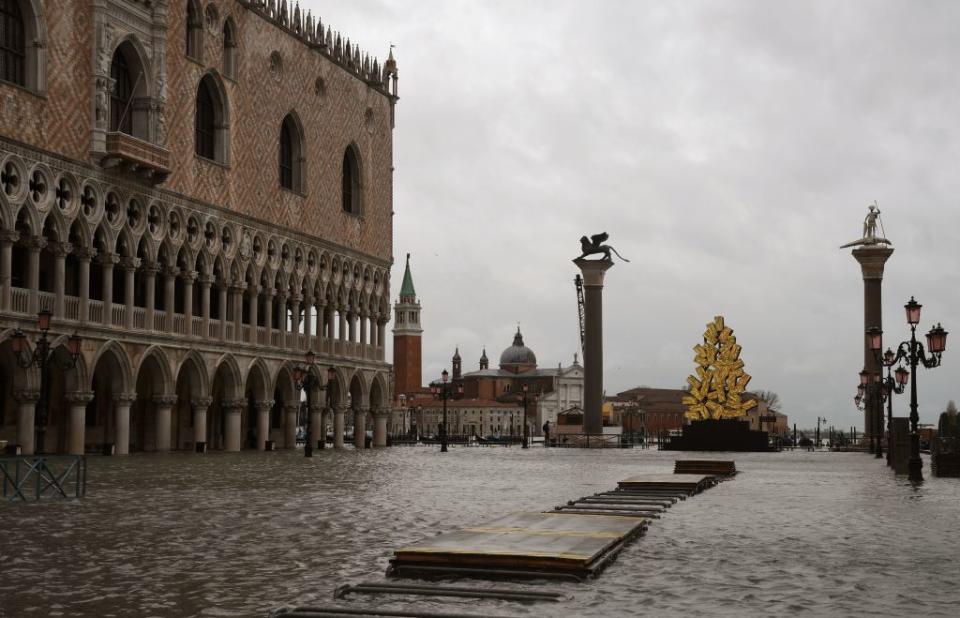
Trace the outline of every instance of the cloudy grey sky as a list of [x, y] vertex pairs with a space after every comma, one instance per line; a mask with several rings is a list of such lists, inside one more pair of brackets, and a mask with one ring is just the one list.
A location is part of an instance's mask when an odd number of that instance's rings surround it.
[[[937, 319], [955, 333], [941, 368], [920, 373], [921, 422], [933, 422], [950, 397], [960, 399], [957, 377], [960, 364], [960, 177], [959, 3], [870, 1], [752, 2], [361, 0], [341, 4], [307, 0], [314, 13], [382, 58], [389, 42], [396, 43], [401, 82], [395, 138], [395, 257], [393, 295], [399, 288], [405, 252], [411, 252], [416, 289], [424, 307], [424, 379], [437, 376], [459, 344], [465, 367], [475, 367], [484, 343], [494, 363], [519, 322], [542, 367], [569, 362], [579, 345], [573, 276], [579, 235], [607, 230], [619, 252], [632, 260], [609, 271], [605, 291], [605, 384], [608, 394], [637, 385], [679, 387], [693, 368], [692, 350], [712, 316], [722, 313], [739, 338], [752, 388], [778, 391], [792, 420], [809, 427], [819, 414], [839, 428], [863, 424], [851, 401], [862, 362], [862, 284], [856, 262], [837, 246], [859, 237], [867, 204], [878, 199], [886, 231], [896, 250], [887, 267], [884, 295], [886, 341], [908, 337], [902, 306], [912, 293], [924, 305], [923, 332]], [[895, 400], [895, 414], [907, 414], [907, 396]]]

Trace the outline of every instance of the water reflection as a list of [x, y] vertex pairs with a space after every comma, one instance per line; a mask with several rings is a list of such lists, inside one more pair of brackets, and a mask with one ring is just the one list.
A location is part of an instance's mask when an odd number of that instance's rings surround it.
[[[511, 510], [540, 509], [614, 486], [617, 480], [640, 471], [669, 471], [677, 454], [638, 450], [595, 452], [554, 449], [453, 448], [445, 457], [430, 449], [409, 447], [365, 452], [323, 450], [310, 460], [297, 453], [180, 454], [90, 459], [88, 498], [81, 502], [47, 502], [0, 508], [0, 616], [88, 615], [93, 616], [259, 616], [280, 605], [331, 603], [333, 589], [342, 583], [382, 580], [392, 549], [457, 526], [475, 523]], [[953, 615], [960, 591], [955, 530], [960, 504], [960, 482], [930, 478], [919, 490], [889, 475], [885, 467], [864, 454], [795, 453], [737, 455], [741, 477], [674, 507], [598, 579], [584, 584], [524, 583], [517, 587], [563, 586], [576, 597], [565, 606], [520, 606], [503, 602], [464, 600], [391, 600], [400, 608], [417, 602], [428, 608], [488, 614], [541, 615], [711, 614], [766, 615], [808, 610], [818, 614]], [[345, 602], [360, 604], [383, 600], [359, 597]]]

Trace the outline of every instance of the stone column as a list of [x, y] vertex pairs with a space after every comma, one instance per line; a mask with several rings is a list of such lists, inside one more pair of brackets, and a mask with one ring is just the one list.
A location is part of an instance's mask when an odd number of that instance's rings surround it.
[[371, 347], [375, 349], [379, 347], [379, 314], [373, 314], [370, 321], [371, 325], [370, 332], [370, 343]]
[[194, 440], [195, 448], [198, 443], [207, 443], [207, 415], [208, 409], [212, 402], [212, 398], [198, 398], [191, 401], [194, 418]]
[[267, 346], [272, 346], [272, 333], [273, 307], [275, 291], [271, 288], [265, 288], [264, 291], [265, 296], [264, 311], [264, 317], [267, 340], [266, 343]]
[[235, 401], [220, 402], [225, 416], [225, 450], [229, 452], [239, 452], [241, 449], [241, 413], [245, 404], [245, 400], [233, 400]]
[[85, 451], [85, 431], [86, 411], [87, 405], [93, 398], [93, 392], [76, 392], [69, 393], [64, 396], [65, 401], [70, 404], [70, 413], [68, 447], [68, 454], [75, 455], [83, 455]]
[[248, 315], [250, 323], [250, 328], [249, 343], [254, 344], [258, 344], [257, 333], [258, 311], [258, 304], [260, 289], [259, 285], [252, 284], [248, 286]]
[[215, 279], [212, 275], [206, 274], [202, 274], [199, 279], [201, 290], [201, 315], [202, 319], [201, 334], [202, 338], [208, 339], [210, 335], [211, 303], [211, 287]]
[[297, 294], [291, 295], [291, 330], [293, 334], [293, 339], [294, 343], [292, 347], [298, 349], [300, 326], [300, 306], [302, 297]]
[[297, 413], [300, 405], [294, 404], [284, 404], [284, 447], [288, 449], [292, 449], [296, 448]]
[[601, 434], [603, 430], [602, 421], [603, 375], [603, 348], [602, 294], [605, 272], [614, 264], [610, 260], [590, 260], [579, 258], [573, 261], [582, 271], [584, 290], [584, 318], [585, 326], [584, 349], [584, 418], [583, 431], [587, 434]]
[[228, 287], [224, 282], [218, 287], [219, 303], [219, 315], [220, 329], [219, 334], [221, 343], [226, 341], [226, 334], [228, 299]]
[[[104, 254], [99, 257], [102, 270], [103, 311], [102, 316], [102, 324], [106, 326], [112, 325], [113, 287], [113, 271], [114, 267], [119, 261], [119, 256], [115, 254]], [[120, 454], [118, 446], [118, 454]]]
[[338, 339], [342, 345], [346, 341], [347, 335], [347, 316], [346, 314], [347, 310], [345, 306], [341, 306], [338, 311], [339, 322], [339, 326]]
[[327, 336], [324, 325], [325, 325], [326, 313], [326, 302], [321, 298], [316, 301], [317, 321], [315, 331], [317, 352], [323, 351], [324, 340]]
[[356, 337], [357, 333], [356, 323], [357, 321], [357, 315], [352, 309], [347, 312], [348, 338], [349, 342], [353, 343], [357, 341]]
[[54, 244], [53, 249], [55, 258], [54, 279], [54, 285], [55, 301], [53, 309], [53, 313], [56, 318], [63, 319], [65, 316], [65, 258], [72, 250], [72, 244], [64, 242]]
[[124, 271], [124, 303], [125, 307], [124, 312], [124, 328], [131, 331], [134, 321], [134, 311], [135, 303], [134, 299], [135, 285], [135, 272], [140, 263], [140, 259], [128, 257], [124, 257], [120, 259], [120, 264]]
[[175, 293], [176, 277], [179, 271], [176, 267], [167, 267], [163, 269], [164, 283], [164, 297], [165, 327], [165, 332], [172, 333], [174, 328], [175, 298]]
[[365, 445], [365, 423], [367, 414], [369, 410], [365, 408], [359, 408], [354, 410], [354, 446], [358, 449], [363, 449]]
[[246, 285], [242, 282], [236, 282], [232, 285], [233, 305], [234, 341], [242, 341], [242, 307], [243, 293]]
[[[885, 264], [894, 251], [892, 247], [886, 245], [874, 244], [859, 247], [853, 250], [852, 254], [861, 267], [864, 284], [864, 330], [860, 333], [864, 348], [864, 366], [871, 376], [882, 371], [875, 355], [870, 349], [868, 340], [865, 335], [866, 330], [872, 327], [882, 328], [882, 282]], [[882, 412], [882, 405], [879, 397], [868, 396], [864, 415], [865, 421], [864, 437], [871, 442], [871, 452], [875, 452], [874, 439], [877, 432], [877, 418]], [[874, 389], [872, 383], [869, 388]]]
[[29, 299], [28, 310], [31, 315], [35, 315], [39, 310], [39, 263], [40, 251], [46, 246], [47, 242], [45, 238], [38, 236], [28, 238], [27, 245], [29, 251], [28, 272], [27, 286], [29, 290]]
[[83, 247], [75, 250], [79, 265], [79, 319], [81, 324], [86, 324], [89, 320], [89, 299], [90, 277], [90, 262], [96, 254], [96, 250]]
[[35, 390], [21, 390], [14, 395], [18, 403], [17, 428], [17, 442], [21, 447], [21, 455], [33, 455], [35, 452], [35, 407], [40, 395], [39, 391]]
[[129, 434], [130, 408], [132, 404], [136, 399], [136, 393], [125, 393], [117, 396], [114, 401], [115, 411], [115, 438], [114, 442], [116, 455], [125, 455], [129, 454], [129, 445], [130, 439]]
[[13, 244], [19, 239], [19, 233], [13, 230], [2, 230], [0, 233], [0, 309], [5, 310], [11, 310], [12, 257], [12, 250]]
[[325, 438], [325, 433], [323, 425], [323, 407], [318, 404], [314, 404], [309, 408], [310, 418], [310, 435], [308, 439], [309, 443], [313, 448], [317, 448], [320, 440]]
[[266, 400], [256, 402], [255, 406], [257, 410], [257, 450], [263, 451], [265, 448], [265, 442], [270, 438], [270, 412], [274, 404], [272, 401]]
[[149, 331], [154, 330], [155, 314], [155, 295], [156, 277], [158, 270], [157, 262], [144, 262], [142, 272], [144, 278], [145, 294], [145, 329]]
[[342, 449], [344, 445], [343, 439], [344, 427], [344, 420], [345, 406], [338, 405], [333, 408], [334, 423], [334, 449]]
[[303, 304], [303, 326], [304, 338], [306, 342], [306, 349], [309, 350], [313, 349], [311, 338], [312, 328], [312, 323], [311, 316], [313, 305], [312, 296], [305, 296]]
[[373, 446], [376, 447], [387, 447], [387, 427], [389, 416], [389, 412], [384, 410], [378, 410], [373, 413], [374, 421]]
[[183, 286], [183, 297], [184, 329], [184, 335], [188, 337], [193, 335], [192, 325], [193, 313], [193, 288], [197, 275], [197, 271], [188, 270], [183, 272], [182, 276]]
[[368, 315], [365, 311], [359, 314], [359, 341], [361, 344], [361, 354], [365, 354], [363, 348], [368, 345]]
[[169, 452], [171, 449], [171, 426], [172, 408], [176, 405], [178, 400], [177, 396], [174, 395], [170, 396], [159, 396], [154, 398], [155, 410], [155, 443], [154, 447], [156, 452]]
[[287, 340], [286, 335], [287, 331], [286, 308], [287, 294], [282, 290], [278, 290], [277, 308], [279, 311], [278, 321], [280, 341], [280, 348], [287, 348]]

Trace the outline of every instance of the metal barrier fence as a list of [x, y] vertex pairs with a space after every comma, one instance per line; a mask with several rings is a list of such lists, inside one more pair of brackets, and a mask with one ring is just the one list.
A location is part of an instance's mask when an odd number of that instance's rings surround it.
[[12, 502], [18, 499], [25, 501], [29, 499], [38, 500], [45, 495], [66, 498], [85, 498], [86, 488], [87, 466], [85, 455], [35, 455], [33, 456], [12, 456], [0, 457], [0, 479], [2, 479], [2, 497], [5, 502]]

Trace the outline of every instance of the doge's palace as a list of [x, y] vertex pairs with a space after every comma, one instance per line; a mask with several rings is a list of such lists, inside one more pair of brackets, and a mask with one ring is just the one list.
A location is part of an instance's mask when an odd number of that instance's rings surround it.
[[[369, 427], [375, 446], [385, 446], [390, 367], [384, 358], [385, 327], [389, 317], [389, 273], [392, 260], [392, 135], [398, 71], [392, 53], [381, 63], [317, 17], [284, 0], [0, 0], [0, 335], [0, 437], [26, 454], [223, 449], [294, 448], [298, 424], [304, 424], [294, 372], [312, 350], [317, 356], [307, 388], [313, 443], [330, 429], [337, 447], [347, 431], [360, 446]], [[21, 369], [11, 341], [18, 328], [31, 349], [38, 339], [38, 312], [53, 312], [48, 337], [55, 352], [47, 413], [41, 415], [41, 372]], [[75, 364], [66, 346], [73, 334], [83, 340]]]

